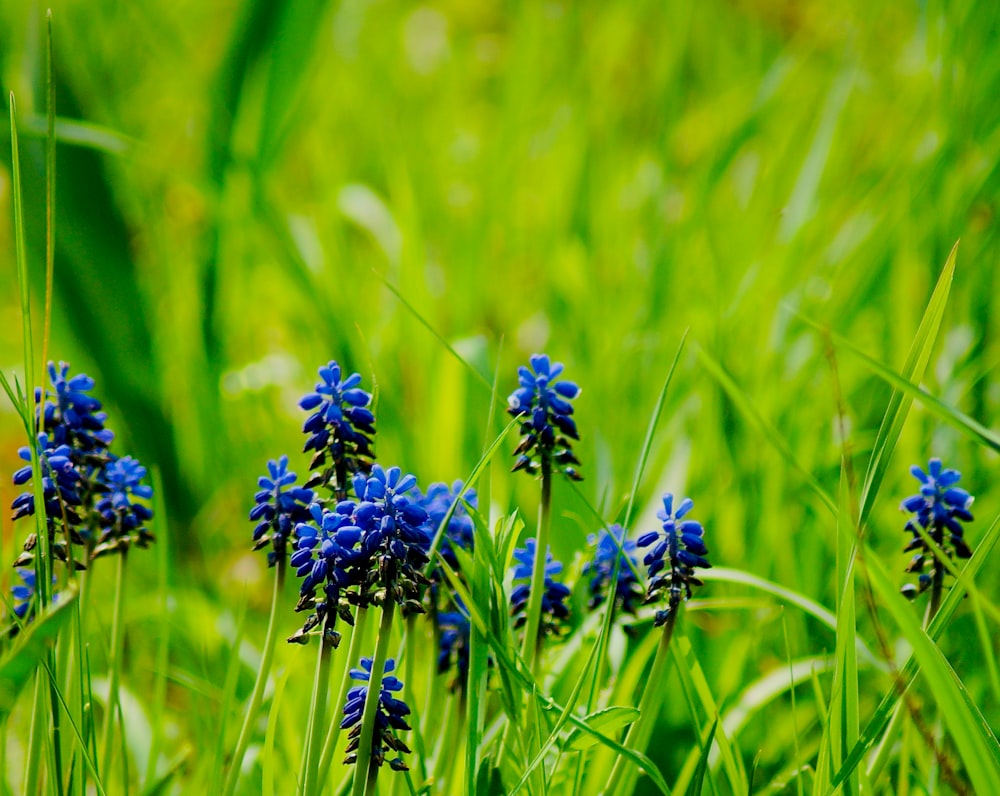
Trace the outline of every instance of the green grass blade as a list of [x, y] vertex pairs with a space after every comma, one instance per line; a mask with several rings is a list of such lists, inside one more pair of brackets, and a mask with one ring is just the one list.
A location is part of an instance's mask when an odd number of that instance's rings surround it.
[[685, 792], [687, 796], [700, 796], [702, 792], [705, 779], [709, 769], [709, 760], [715, 734], [719, 724], [718, 718], [715, 718], [707, 733], [701, 740], [701, 752], [699, 756], [697, 767], [695, 770], [694, 775]]
[[992, 731], [945, 657], [929, 635], [922, 628], [912, 607], [900, 594], [883, 566], [871, 551], [866, 551], [867, 570], [874, 590], [913, 648], [913, 654], [925, 676], [926, 685], [934, 696], [945, 724], [954, 741], [957, 751], [963, 762], [976, 793], [990, 793], [1000, 781], [1000, 746]]

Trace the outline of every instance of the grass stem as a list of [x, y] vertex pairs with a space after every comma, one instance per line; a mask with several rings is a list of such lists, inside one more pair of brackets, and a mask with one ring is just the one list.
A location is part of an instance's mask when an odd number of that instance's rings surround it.
[[373, 787], [378, 768], [369, 773], [375, 721], [379, 708], [381, 687], [390, 639], [395, 608], [395, 603], [387, 595], [382, 606], [382, 614], [368, 688], [368, 694], [364, 706], [354, 779], [353, 796], [365, 796]]
[[109, 653], [109, 688], [105, 711], [102, 738], [103, 757], [100, 772], [102, 779], [106, 782], [110, 781], [110, 772], [113, 756], [113, 739], [115, 719], [118, 713], [119, 685], [123, 628], [124, 587], [127, 556], [127, 548], [122, 547], [116, 559], [116, 574], [112, 626]]

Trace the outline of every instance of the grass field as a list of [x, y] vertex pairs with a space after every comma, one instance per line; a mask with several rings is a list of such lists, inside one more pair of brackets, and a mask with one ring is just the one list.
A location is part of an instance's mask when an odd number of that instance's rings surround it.
[[[48, 693], [19, 674], [17, 699], [0, 699], [0, 793], [205, 793], [223, 788], [262, 657], [274, 572], [251, 546], [253, 493], [268, 461], [286, 453], [304, 476], [301, 397], [315, 388], [317, 368], [335, 358], [374, 392], [378, 461], [416, 474], [420, 484], [468, 478], [511, 419], [502, 411], [530, 354], [546, 351], [583, 390], [574, 402], [582, 483], [553, 483], [550, 546], [573, 590], [568, 633], [544, 645], [537, 666], [508, 666], [520, 650], [501, 603], [510, 590], [477, 545], [471, 609], [495, 636], [479, 638], [480, 674], [480, 728], [463, 716], [434, 670], [430, 624], [397, 622], [389, 643], [416, 714], [407, 777], [384, 770], [378, 793], [602, 793], [633, 713], [595, 710], [638, 706], [651, 679], [658, 691], [642, 721], [647, 753], [671, 793], [1000, 793], [997, 564], [989, 557], [1000, 531], [999, 384], [1000, 8], [995, 3], [543, 2], [405, 4], [395, 0], [91, 3], [68, 0], [52, 4], [56, 144], [53, 303], [47, 355], [94, 377], [120, 451], [158, 471], [153, 548], [131, 552], [121, 605], [122, 654], [114, 655], [115, 560], [99, 559], [88, 573], [86, 598], [61, 610], [86, 617], [75, 636], [64, 621], [52, 652], [0, 640], [0, 686], [20, 661], [56, 663], [52, 688], [64, 697], [61, 783], [54, 778]], [[650, 678], [659, 637], [650, 607], [608, 630], [587, 606], [587, 536], [626, 516], [632, 539], [656, 527], [663, 492], [692, 497], [714, 567], [679, 615], [662, 677]], [[18, 1], [0, 7], [0, 86], [15, 98], [36, 384], [43, 359], [46, 245], [46, 19], [43, 5]], [[908, 468], [937, 456], [977, 499], [964, 537], [976, 555], [928, 628], [925, 595], [910, 606], [899, 595], [910, 556], [899, 502], [919, 489]], [[302, 775], [318, 647], [278, 644], [236, 793], [292, 793]], [[480, 470], [480, 533], [494, 539], [504, 569], [515, 540], [538, 534], [539, 483], [511, 469], [516, 427]], [[11, 138], [4, 123], [0, 142], [0, 369], [25, 383]], [[0, 500], [10, 505], [26, 428], [7, 400], [0, 409]], [[94, 687], [93, 773], [67, 721], [84, 719], [81, 681]], [[301, 626], [294, 575], [288, 575], [278, 629], [281, 640]], [[3, 512], [1, 560], [16, 558], [29, 524]], [[119, 679], [123, 731], [100, 737], [109, 685]], [[656, 781], [626, 763], [616, 793], [657, 793]], [[897, 678], [912, 651], [919, 671], [898, 708]], [[332, 693], [349, 667], [347, 638], [329, 664]], [[324, 793], [350, 782], [338, 750]], [[533, 712], [531, 681], [560, 707]], [[16, 577], [6, 565], [0, 572], [5, 597]], [[89, 673], [70, 666], [88, 649]]]

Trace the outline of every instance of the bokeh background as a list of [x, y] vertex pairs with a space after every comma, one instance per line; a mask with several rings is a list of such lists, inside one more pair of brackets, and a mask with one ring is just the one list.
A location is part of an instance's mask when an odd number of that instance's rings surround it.
[[[176, 624], [219, 628], [244, 599], [255, 612], [267, 601], [265, 561], [248, 553], [251, 493], [267, 459], [288, 451], [302, 473], [299, 396], [311, 389], [318, 365], [335, 358], [377, 385], [380, 460], [414, 471], [423, 483], [464, 477], [502, 426], [502, 414], [489, 425], [490, 385], [498, 373], [501, 397], [514, 388], [516, 366], [537, 350], [550, 353], [584, 389], [578, 404], [584, 496], [612, 520], [624, 504], [650, 414], [685, 330], [689, 331], [638, 498], [643, 525], [665, 488], [694, 496], [716, 562], [767, 577], [833, 606], [835, 524], [798, 473], [733, 402], [697, 353], [718, 361], [807, 472], [836, 495], [842, 449], [837, 427], [837, 384], [843, 395], [851, 454], [861, 473], [891, 391], [845, 351], [827, 356], [822, 338], [795, 314], [826, 324], [890, 367], [900, 370], [931, 290], [953, 244], [961, 238], [955, 282], [925, 388], [990, 427], [998, 417], [998, 191], [1000, 187], [1000, 6], [992, 2], [573, 2], [399, 2], [392, 0], [53, 2], [59, 124], [56, 274], [50, 354], [95, 377], [123, 446], [163, 472], [174, 585], [192, 607]], [[15, 0], [0, 7], [0, 84], [15, 93], [20, 114], [29, 247], [39, 329], [43, 274], [44, 5]], [[832, 650], [832, 636], [796, 614], [758, 603], [742, 611], [692, 613], [693, 635], [720, 702], [785, 660], [784, 621], [798, 656]], [[985, 527], [997, 513], [996, 457], [914, 406], [870, 524], [877, 546], [903, 582], [901, 497], [913, 491], [908, 466], [936, 454], [963, 470]], [[0, 368], [22, 373], [13, 237], [9, 138], [0, 137]], [[570, 560], [596, 528], [579, 495], [560, 485], [553, 545]], [[990, 690], [969, 615], [959, 616], [944, 646], [976, 698]], [[780, 768], [795, 724], [746, 726], [740, 746], [769, 770]], [[520, 506], [531, 526], [538, 499], [535, 484], [497, 469], [492, 488], [498, 510]], [[0, 497], [8, 503], [22, 429], [11, 408], [0, 408]], [[199, 654], [222, 656], [206, 629]], [[4, 551], [16, 543], [5, 514]]]

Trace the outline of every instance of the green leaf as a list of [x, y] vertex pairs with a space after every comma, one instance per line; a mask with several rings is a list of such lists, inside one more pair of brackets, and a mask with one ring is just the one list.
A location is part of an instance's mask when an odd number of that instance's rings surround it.
[[[609, 734], [630, 724], [638, 718], [639, 712], [635, 707], [613, 706], [589, 714], [584, 719], [592, 728]], [[593, 736], [585, 735], [577, 728], [569, 733], [562, 745], [565, 751], [580, 751], [594, 747], [598, 742]]]
[[701, 753], [699, 757], [698, 764], [693, 777], [686, 791], [687, 796], [700, 796], [703, 788], [705, 777], [708, 771], [710, 755], [714, 738], [719, 722], [716, 716], [707, 734], [701, 741]]
[[78, 597], [78, 591], [72, 583], [60, 592], [58, 602], [36, 618], [28, 627], [17, 636], [14, 644], [0, 663], [0, 721], [4, 720], [14, 708], [18, 697], [44, 659], [59, 634], [74, 615], [73, 606]]

